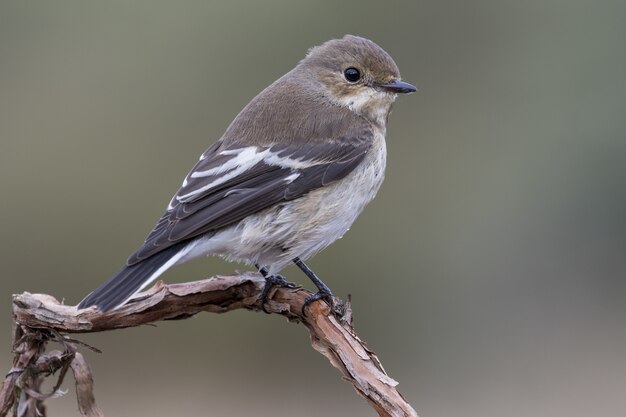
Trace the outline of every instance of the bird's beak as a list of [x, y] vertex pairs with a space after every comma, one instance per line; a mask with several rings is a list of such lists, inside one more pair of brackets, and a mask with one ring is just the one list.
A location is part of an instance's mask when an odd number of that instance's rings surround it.
[[399, 80], [393, 80], [387, 83], [376, 84], [378, 88], [394, 93], [399, 93], [403, 94], [416, 92], [417, 88], [409, 83]]

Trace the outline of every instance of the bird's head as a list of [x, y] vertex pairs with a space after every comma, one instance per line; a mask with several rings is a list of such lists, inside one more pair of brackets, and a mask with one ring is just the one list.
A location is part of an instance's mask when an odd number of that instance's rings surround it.
[[392, 105], [397, 95], [417, 91], [414, 86], [401, 80], [399, 69], [393, 59], [378, 45], [367, 39], [347, 34], [344, 38], [332, 40], [311, 49], [307, 55], [295, 69], [306, 77], [309, 88], [316, 94], [322, 95], [324, 99], [335, 105], [343, 106], [377, 124], [384, 126]]

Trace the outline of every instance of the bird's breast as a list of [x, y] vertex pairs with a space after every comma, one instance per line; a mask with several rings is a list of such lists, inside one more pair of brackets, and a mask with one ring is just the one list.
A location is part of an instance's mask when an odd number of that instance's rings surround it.
[[294, 202], [289, 211], [294, 217], [295, 229], [291, 241], [286, 244], [294, 254], [304, 259], [308, 258], [344, 235], [365, 207], [375, 196], [383, 181], [386, 163], [386, 145], [383, 131], [374, 136], [372, 147], [360, 165], [344, 178], [328, 186], [313, 191]]

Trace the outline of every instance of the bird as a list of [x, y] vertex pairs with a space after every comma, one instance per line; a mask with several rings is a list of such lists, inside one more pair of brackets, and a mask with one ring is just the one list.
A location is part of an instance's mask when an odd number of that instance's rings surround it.
[[200, 256], [213, 255], [254, 266], [266, 279], [260, 299], [265, 306], [269, 290], [275, 285], [292, 286], [278, 272], [293, 262], [316, 286], [318, 291], [306, 298], [305, 305], [321, 299], [332, 305], [333, 295], [329, 288], [304, 262], [345, 234], [365, 207], [375, 196], [383, 181], [386, 164], [386, 126], [392, 106], [398, 95], [415, 92], [416, 87], [402, 80], [397, 64], [382, 47], [363, 37], [347, 35], [311, 48], [296, 66], [255, 96], [235, 118], [220, 138], [203, 153], [169, 203], [165, 212], [139, 248], [116, 274], [84, 298], [76, 308], [83, 309], [95, 306], [98, 311], [106, 312], [120, 307], [171, 267]]

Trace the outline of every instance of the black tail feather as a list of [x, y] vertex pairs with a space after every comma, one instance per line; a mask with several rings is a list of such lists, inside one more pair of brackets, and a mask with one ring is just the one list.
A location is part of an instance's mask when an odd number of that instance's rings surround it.
[[182, 245], [178, 244], [166, 249], [140, 262], [130, 266], [125, 266], [106, 282], [91, 293], [81, 301], [77, 308], [82, 309], [97, 305], [99, 311], [105, 312], [113, 309], [121, 304], [141, 288], [151, 277], [157, 270], [167, 262], [182, 249]]

